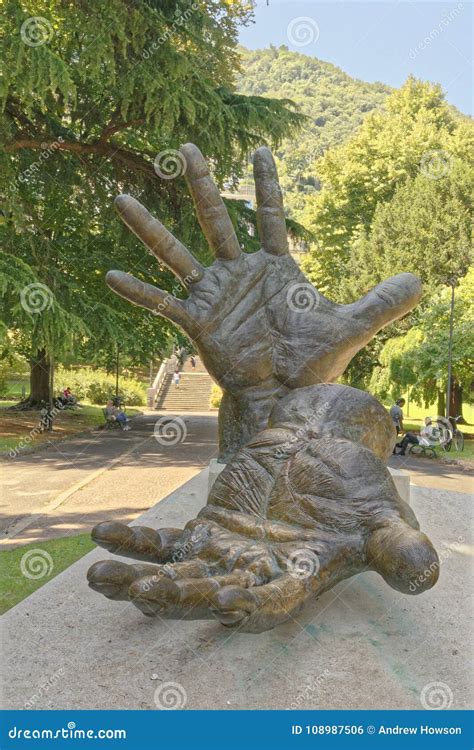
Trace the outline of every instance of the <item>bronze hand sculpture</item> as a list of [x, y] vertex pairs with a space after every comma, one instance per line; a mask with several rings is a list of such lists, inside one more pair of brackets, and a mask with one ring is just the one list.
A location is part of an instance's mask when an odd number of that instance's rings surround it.
[[275, 165], [270, 151], [264, 147], [257, 150], [254, 157], [258, 228], [262, 249], [254, 254], [243, 253], [217, 188], [213, 182], [201, 153], [193, 144], [181, 148], [186, 170], [185, 174], [203, 232], [216, 256], [215, 262], [206, 269], [194, 259], [190, 252], [133, 198], [123, 195], [116, 199], [117, 210], [124, 221], [158, 258], [172, 270], [188, 289], [189, 297], [182, 301], [119, 270], [107, 273], [107, 282], [114, 291], [131, 301], [166, 317], [181, 327], [194, 343], [208, 371], [224, 392], [219, 414], [220, 460], [225, 462], [248, 440], [266, 427], [271, 409], [277, 400], [294, 389], [322, 382], [331, 382], [340, 376], [351, 359], [382, 327], [408, 312], [418, 302], [422, 286], [415, 275], [404, 273], [385, 281], [356, 303], [341, 306], [328, 300], [309, 283], [289, 253], [282, 198]]
[[436, 583], [439, 567], [438, 557], [428, 538], [421, 531], [410, 507], [402, 501], [384, 464], [391, 452], [395, 437], [391, 419], [385, 410], [370, 394], [345, 386], [327, 383], [294, 390], [274, 406], [268, 426], [241, 449], [219, 476], [201, 513], [182, 530], [130, 527], [114, 522], [98, 524], [93, 531], [93, 540], [113, 552], [147, 561], [130, 565], [112, 560], [97, 562], [88, 572], [89, 586], [112, 599], [132, 601], [143, 613], [174, 619], [218, 619], [222, 624], [249, 632], [262, 632], [296, 616], [308, 599], [314, 599], [340, 581], [365, 570], [376, 571], [394, 588], [405, 593], [420, 593]]
[[134, 199], [123, 195], [116, 200], [122, 219], [187, 286], [189, 297], [183, 301], [117, 270], [109, 273], [106, 280], [117, 293], [176, 322], [194, 342], [209, 372], [224, 390], [219, 416], [221, 460], [230, 461], [212, 488], [206, 507], [183, 530], [130, 527], [114, 522], [99, 524], [92, 533], [96, 542], [113, 552], [146, 561], [131, 565], [111, 560], [97, 563], [88, 572], [89, 586], [112, 599], [130, 600], [146, 614], [181, 619], [216, 618], [225, 625], [259, 633], [295, 616], [308, 599], [316, 597], [340, 581], [364, 570], [377, 570], [391, 586], [406, 593], [419, 593], [436, 583], [439, 560], [429, 540], [419, 530], [414, 514], [398, 495], [384, 463], [396, 440], [392, 421], [382, 406], [370, 394], [333, 383], [354, 355], [380, 328], [407, 312], [418, 300], [422, 289], [415, 276], [403, 273], [379, 285], [357, 303], [339, 306], [322, 296], [306, 279], [289, 254], [281, 193], [272, 156], [266, 147], [256, 151], [254, 161], [258, 225], [262, 249], [253, 255], [242, 253], [227, 212], [199, 151], [191, 144], [182, 148], [187, 178], [202, 228], [217, 258], [209, 268], [203, 268], [181, 244]]

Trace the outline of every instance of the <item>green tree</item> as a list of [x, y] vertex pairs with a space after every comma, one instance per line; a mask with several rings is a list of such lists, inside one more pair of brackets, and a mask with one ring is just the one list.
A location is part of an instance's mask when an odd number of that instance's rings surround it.
[[[236, 183], [251, 149], [265, 142], [276, 144], [303, 121], [291, 103], [235, 93], [235, 76], [240, 64], [236, 44], [238, 24], [249, 20], [248, 3], [223, 0], [137, 0], [132, 6], [124, 0], [74, 3], [8, 0], [1, 11], [5, 32], [0, 98], [2, 113], [0, 132], [5, 149], [0, 167], [4, 210], [0, 233], [6, 250], [1, 269], [4, 300], [5, 351], [15, 348], [31, 360], [31, 402], [49, 397], [50, 362], [63, 361], [74, 354], [88, 361], [109, 362], [118, 343], [125, 356], [137, 363], [145, 362], [168, 346], [173, 333], [169, 325], [144, 316], [107, 291], [103, 280], [105, 272], [116, 265], [171, 291], [175, 283], [166, 267], [159, 267], [120, 224], [111, 209], [115, 194], [126, 191], [142, 199], [205, 263], [208, 253], [180, 177], [186, 166], [177, 159], [176, 149], [181, 142], [194, 141], [212, 164], [219, 185]], [[251, 249], [252, 241], [248, 234], [248, 216], [240, 217], [237, 206], [232, 207], [242, 243]]]
[[[387, 341], [380, 354], [380, 365], [373, 372], [369, 389], [383, 399], [399, 397], [400, 392], [411, 386], [410, 395], [418, 404], [428, 406], [438, 399], [438, 413], [444, 414], [444, 395], [447, 384], [447, 364], [451, 290], [446, 288], [440, 290], [432, 300], [432, 304], [423, 311], [416, 324], [406, 334]], [[456, 290], [452, 357], [454, 382], [456, 386], [451, 393], [450, 415], [455, 416], [462, 414], [462, 394], [472, 401], [472, 392], [474, 356], [474, 271], [472, 268], [461, 281]]]
[[[323, 187], [320, 193], [308, 199], [302, 220], [318, 238], [306, 268], [317, 280], [320, 287], [338, 299], [346, 299], [354, 266], [351, 262], [359, 244], [370, 238], [377, 209], [392, 200], [398, 188], [411, 180], [419, 179], [413, 187], [412, 195], [421, 185], [423, 194], [412, 211], [406, 201], [405, 206], [410, 216], [409, 223], [415, 227], [421, 203], [425, 212], [430, 193], [437, 195], [438, 202], [442, 202], [446, 193], [443, 182], [452, 173], [450, 200], [456, 204], [456, 212], [465, 214], [465, 184], [470, 179], [462, 175], [459, 190], [456, 183], [464, 164], [468, 162], [473, 143], [473, 128], [471, 123], [445, 103], [441, 87], [409, 78], [404, 86], [390, 95], [386, 101], [384, 110], [370, 113], [355, 136], [338, 148], [328, 151], [317, 166], [317, 178], [321, 180]], [[449, 254], [457, 240], [458, 225], [465, 219], [456, 215], [454, 221], [448, 223], [442, 234], [451, 236], [446, 252]], [[377, 258], [374, 269], [371, 261], [363, 277], [368, 280], [374, 270], [374, 275], [384, 269], [384, 261]], [[393, 272], [401, 259], [401, 237], [399, 233], [399, 243], [393, 251], [397, 258]], [[432, 268], [435, 260], [425, 258], [419, 269], [427, 264]], [[419, 246], [416, 251], [418, 261], [422, 250]], [[436, 220], [428, 230], [432, 235]], [[450, 232], [453, 222], [456, 226], [455, 233]], [[390, 254], [384, 250], [387, 261]], [[399, 206], [404, 202], [400, 196]], [[399, 220], [397, 230], [402, 227]]]

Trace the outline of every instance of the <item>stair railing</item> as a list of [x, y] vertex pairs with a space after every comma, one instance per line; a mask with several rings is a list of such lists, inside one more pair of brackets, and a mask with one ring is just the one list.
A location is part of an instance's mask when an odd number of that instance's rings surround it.
[[161, 364], [156, 376], [151, 387], [147, 389], [147, 404], [148, 408], [153, 408], [155, 404], [157, 398], [162, 387], [165, 377], [169, 370], [168, 366], [169, 362], [169, 359], [164, 359]]

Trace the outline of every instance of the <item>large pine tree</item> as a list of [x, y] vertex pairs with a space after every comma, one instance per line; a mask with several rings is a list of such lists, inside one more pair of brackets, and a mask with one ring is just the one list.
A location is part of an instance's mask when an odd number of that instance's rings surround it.
[[[133, 309], [107, 290], [103, 275], [110, 267], [120, 267], [170, 290], [176, 284], [164, 267], [160, 268], [116, 219], [111, 205], [116, 194], [125, 191], [138, 197], [206, 261], [207, 251], [181, 178], [183, 167], [175, 153], [181, 142], [194, 141], [209, 159], [219, 185], [236, 183], [251, 149], [267, 141], [274, 145], [302, 120], [291, 103], [236, 94], [234, 80], [240, 64], [236, 46], [238, 24], [249, 20], [248, 3], [223, 0], [137, 0], [132, 5], [124, 0], [73, 3], [7, 0], [1, 12], [7, 38], [3, 50], [0, 98], [2, 109], [1, 134], [5, 149], [0, 172], [5, 202], [0, 230], [5, 250], [0, 270], [4, 301], [5, 350], [12, 347], [27, 356], [31, 363], [31, 402], [50, 398], [50, 365], [74, 354], [90, 361], [107, 361], [117, 345], [137, 365], [161, 353], [172, 334], [166, 322]], [[244, 244], [251, 241], [246, 234], [248, 215], [241, 219], [234, 206], [234, 217]]]

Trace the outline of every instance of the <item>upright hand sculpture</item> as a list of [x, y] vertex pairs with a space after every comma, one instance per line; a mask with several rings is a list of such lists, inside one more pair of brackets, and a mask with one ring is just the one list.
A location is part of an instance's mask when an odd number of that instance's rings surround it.
[[222, 624], [249, 632], [261, 632], [296, 616], [308, 599], [314, 599], [340, 581], [364, 570], [376, 571], [394, 588], [405, 593], [420, 593], [436, 583], [439, 567], [438, 557], [428, 538], [420, 530], [411, 508], [400, 499], [384, 462], [390, 454], [395, 440], [392, 420], [384, 409], [370, 394], [345, 386], [332, 384], [304, 387], [287, 395], [273, 409], [268, 427], [241, 449], [215, 482], [205, 507], [183, 530], [130, 527], [114, 522], [98, 524], [92, 533], [95, 541], [114, 553], [146, 560], [146, 564], [127, 564], [112, 560], [98, 562], [88, 570], [89, 586], [112, 599], [132, 601], [143, 613], [174, 619], [218, 619]]
[[202, 229], [217, 259], [209, 268], [202, 267], [186, 248], [175, 238], [132, 197], [123, 195], [116, 198], [118, 212], [126, 224], [147, 246], [156, 257], [170, 268], [189, 290], [188, 299], [181, 300], [126, 273], [115, 271], [107, 273], [107, 282], [114, 291], [132, 302], [161, 314], [180, 326], [194, 343], [208, 371], [224, 392], [219, 414], [220, 459], [225, 462], [250, 438], [266, 427], [271, 409], [277, 400], [293, 389], [323, 382], [331, 382], [340, 376], [353, 356], [384, 326], [408, 312], [418, 302], [422, 285], [413, 274], [400, 274], [379, 285], [355, 304], [339, 305], [327, 299], [308, 282], [289, 253], [281, 191], [272, 155], [266, 147], [258, 148], [254, 157], [258, 228], [262, 249], [254, 254], [243, 253], [217, 188], [213, 182], [201, 153], [193, 144], [186, 144], [181, 150], [187, 181]]

